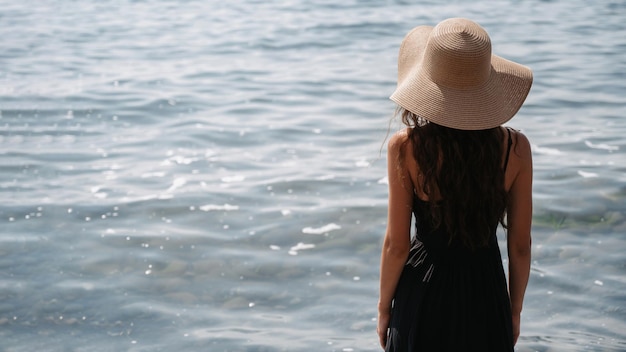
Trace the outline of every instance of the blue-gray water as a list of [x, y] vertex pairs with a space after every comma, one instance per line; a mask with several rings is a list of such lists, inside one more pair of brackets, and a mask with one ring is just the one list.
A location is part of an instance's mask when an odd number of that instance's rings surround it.
[[490, 32], [495, 53], [533, 67], [536, 81], [526, 104], [509, 125], [523, 130], [533, 143], [535, 168], [533, 264], [517, 351], [620, 351], [626, 349], [626, 49], [626, 2], [569, 0], [553, 1], [342, 1], [216, 1], [0, 1], [0, 351], [378, 351], [375, 329], [379, 251], [386, 220], [385, 139], [393, 106], [387, 97], [394, 90], [397, 49], [404, 34], [415, 25], [436, 23], [448, 17], [461, 16], [476, 20]]

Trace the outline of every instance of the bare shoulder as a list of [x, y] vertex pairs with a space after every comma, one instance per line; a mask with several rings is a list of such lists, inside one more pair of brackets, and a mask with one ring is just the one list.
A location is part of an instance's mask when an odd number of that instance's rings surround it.
[[513, 158], [520, 159], [520, 161], [524, 162], [524, 160], [531, 160], [531, 145], [528, 139], [524, 133], [518, 130], [511, 128], [509, 128], [511, 135], [513, 143], [512, 153], [511, 157]]
[[407, 127], [393, 134], [390, 138], [388, 144], [388, 148], [389, 152], [397, 153], [407, 146], [407, 141], [409, 141], [409, 131]]
[[509, 129], [513, 142], [511, 150], [509, 153], [509, 160], [505, 175], [505, 183], [507, 191], [516, 189], [515, 185], [519, 186], [521, 180], [530, 180], [532, 177], [532, 160], [531, 145], [527, 137], [520, 131], [510, 128]]

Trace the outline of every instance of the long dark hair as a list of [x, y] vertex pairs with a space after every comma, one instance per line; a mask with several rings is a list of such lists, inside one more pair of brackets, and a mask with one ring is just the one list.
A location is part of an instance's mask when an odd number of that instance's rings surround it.
[[427, 121], [404, 109], [400, 109], [402, 122], [409, 127], [409, 139], [413, 146], [413, 155], [418, 165], [421, 175], [421, 190], [429, 199], [430, 220], [434, 229], [444, 226], [450, 242], [459, 241], [469, 248], [483, 247], [489, 244], [490, 239], [499, 223], [506, 229], [504, 215], [507, 203], [507, 194], [504, 183], [504, 170], [502, 165], [503, 147], [503, 133], [500, 127], [484, 130], [469, 131], [449, 128]]

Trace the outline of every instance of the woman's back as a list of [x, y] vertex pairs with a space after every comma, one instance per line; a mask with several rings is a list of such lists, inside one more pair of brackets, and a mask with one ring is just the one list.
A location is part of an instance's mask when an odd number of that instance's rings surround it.
[[[519, 171], [523, 161], [521, 160], [524, 156], [515, 151], [521, 149], [528, 149], [530, 146], [528, 141], [522, 133], [513, 129], [508, 130], [504, 127], [500, 127], [502, 132], [501, 140], [502, 150], [501, 160], [503, 168], [508, 154], [508, 159], [504, 174], [504, 189], [508, 192], [511, 188], [514, 178]], [[428, 201], [430, 200], [429, 196], [424, 193], [421, 188], [421, 171], [415, 158], [411, 157], [404, 160], [404, 165], [410, 176], [412, 183], [417, 186], [415, 190], [417, 195], [421, 200]], [[399, 132], [397, 138], [399, 138], [400, 143], [404, 144], [401, 154], [408, 155], [412, 155], [414, 146], [412, 141], [408, 137], [408, 128]], [[509, 141], [509, 132], [511, 140], [511, 146], [509, 151], [508, 145]]]
[[[411, 248], [403, 271], [399, 280], [394, 298], [394, 309], [389, 326], [389, 337], [385, 351], [435, 350], [440, 351], [474, 350], [489, 351], [512, 351], [514, 341], [510, 305], [505, 276], [495, 231], [495, 227], [486, 234], [487, 243], [479, 248], [470, 248], [459, 239], [451, 240], [445, 226], [436, 226], [431, 219], [431, 207], [441, 205], [441, 199], [431, 199], [423, 191], [423, 172], [413, 155], [414, 145], [408, 129], [393, 137], [401, 141], [404, 157], [399, 171], [408, 175], [414, 188], [415, 196], [412, 210], [416, 221], [416, 233], [411, 242]], [[502, 167], [504, 188], [509, 191], [520, 167], [520, 157], [514, 150], [521, 139], [522, 133], [502, 128], [502, 146], [498, 165]], [[478, 234], [476, 229], [469, 227], [467, 232], [472, 235]], [[491, 225], [496, 226], [499, 219], [493, 217]], [[432, 192], [439, 196], [443, 192]]]

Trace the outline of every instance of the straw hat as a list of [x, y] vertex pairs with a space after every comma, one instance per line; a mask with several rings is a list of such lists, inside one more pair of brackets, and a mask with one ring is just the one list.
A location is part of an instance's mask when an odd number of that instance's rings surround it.
[[478, 130], [496, 127], [510, 120], [517, 112], [526, 98], [532, 84], [532, 71], [527, 67], [491, 54], [491, 41], [486, 31], [475, 22], [460, 18], [453, 18], [443, 21], [433, 28], [429, 26], [419, 26], [410, 31], [404, 39], [400, 49], [398, 61], [398, 85], [390, 99], [407, 110], [434, 123], [452, 128], [464, 130]]

